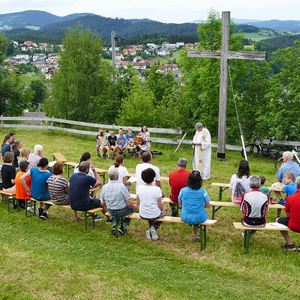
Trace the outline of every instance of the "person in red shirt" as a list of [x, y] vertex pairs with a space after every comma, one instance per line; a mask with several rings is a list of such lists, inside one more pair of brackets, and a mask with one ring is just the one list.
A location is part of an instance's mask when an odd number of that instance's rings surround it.
[[[300, 176], [296, 178], [296, 183], [297, 189], [296, 193], [286, 198], [286, 205], [285, 209], [287, 217], [281, 217], [277, 219], [277, 222], [287, 226], [289, 227], [289, 229], [295, 232], [300, 233]], [[297, 248], [291, 239], [287, 231], [281, 231], [281, 233], [287, 242], [282, 246], [284, 249], [291, 250], [297, 250]]]
[[171, 173], [170, 172], [169, 178], [169, 182], [171, 189], [171, 193], [170, 198], [173, 203], [169, 203], [172, 211], [172, 216], [178, 216], [178, 196], [180, 192], [181, 189], [187, 186], [187, 179], [191, 172], [190, 172], [186, 170], [187, 164], [187, 159], [183, 158], [179, 158], [178, 163], [177, 161], [178, 169], [178, 170]]

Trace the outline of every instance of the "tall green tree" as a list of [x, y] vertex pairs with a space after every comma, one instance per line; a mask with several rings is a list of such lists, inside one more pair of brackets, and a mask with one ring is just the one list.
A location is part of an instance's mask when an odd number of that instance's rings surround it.
[[102, 43], [100, 37], [89, 30], [83, 28], [80, 24], [76, 27], [69, 30], [64, 38], [63, 45], [64, 50], [60, 54], [61, 59], [60, 64], [61, 68], [54, 77], [53, 82], [53, 89], [52, 96], [45, 107], [48, 112], [53, 115], [69, 119], [99, 122], [111, 122], [110, 116], [103, 112], [109, 111], [110, 107], [106, 105], [112, 98], [113, 92], [112, 69], [104, 60], [101, 56], [102, 50]]

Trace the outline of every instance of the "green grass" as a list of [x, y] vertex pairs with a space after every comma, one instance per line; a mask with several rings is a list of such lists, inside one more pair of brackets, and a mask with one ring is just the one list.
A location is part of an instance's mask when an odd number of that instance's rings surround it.
[[[96, 229], [85, 232], [82, 222], [74, 224], [70, 210], [54, 207], [49, 210], [50, 219], [44, 222], [34, 217], [25, 218], [24, 212], [15, 211], [7, 213], [4, 203], [0, 201], [0, 299], [232, 299], [299, 299], [300, 289], [299, 253], [283, 252], [279, 246], [284, 242], [278, 232], [258, 232], [251, 240], [250, 254], [243, 254], [241, 233], [233, 229], [232, 222], [240, 219], [240, 212], [236, 209], [223, 209], [217, 213], [218, 224], [208, 230], [207, 250], [200, 253], [198, 243], [192, 242], [191, 227], [180, 224], [163, 224], [159, 231], [162, 240], [152, 243], [145, 238], [146, 222], [132, 221], [127, 237], [115, 238], [110, 235], [110, 226], [102, 222], [96, 223]], [[44, 145], [47, 156], [51, 159], [53, 151], [61, 151], [70, 161], [78, 161], [83, 151], [95, 152], [95, 141], [91, 138], [57, 134], [49, 132], [22, 130], [17, 130], [17, 138], [22, 140], [25, 148], [32, 148], [36, 142]], [[240, 157], [240, 153], [228, 152], [227, 162], [212, 161], [212, 179], [205, 184], [212, 198], [216, 200], [218, 190], [209, 186], [211, 182], [228, 182], [231, 176], [236, 170]], [[154, 158], [154, 164], [158, 165], [165, 176], [174, 169], [179, 156], [184, 156], [191, 160], [191, 149], [186, 146], [182, 147], [177, 154], [173, 157], [174, 146], [154, 145], [155, 150], [161, 150], [164, 155]], [[273, 163], [267, 160], [250, 161], [252, 174], [265, 175], [270, 185], [274, 178]], [[94, 156], [94, 165], [106, 169], [112, 161], [101, 161]], [[132, 173], [138, 161], [133, 159], [126, 159], [125, 164]], [[274, 220], [275, 212], [270, 210], [268, 220]], [[292, 234], [293, 239], [299, 243], [299, 236]], [[163, 189], [168, 193], [167, 183], [163, 183]], [[231, 196], [226, 191], [225, 200]], [[2, 136], [8, 131], [1, 130]]]

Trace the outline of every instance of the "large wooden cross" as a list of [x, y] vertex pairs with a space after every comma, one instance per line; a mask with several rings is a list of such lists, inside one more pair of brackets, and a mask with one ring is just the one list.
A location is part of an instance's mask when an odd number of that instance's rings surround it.
[[193, 58], [216, 58], [221, 59], [220, 68], [220, 83], [219, 106], [218, 131], [218, 147], [217, 156], [220, 160], [225, 158], [226, 134], [226, 121], [227, 99], [228, 77], [228, 59], [255, 60], [259, 61], [266, 60], [267, 57], [266, 52], [242, 51], [229, 51], [230, 21], [230, 11], [226, 11], [222, 13], [222, 46], [221, 50], [207, 51], [208, 50], [192, 51], [188, 51], [187, 56]]

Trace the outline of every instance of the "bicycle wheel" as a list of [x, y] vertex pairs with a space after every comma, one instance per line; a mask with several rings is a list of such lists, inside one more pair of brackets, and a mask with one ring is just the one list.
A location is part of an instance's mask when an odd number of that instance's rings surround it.
[[[260, 151], [259, 147], [255, 144], [248, 144], [245, 146], [247, 157], [257, 157], [259, 155]], [[243, 149], [241, 152], [242, 157], [245, 158]]]

